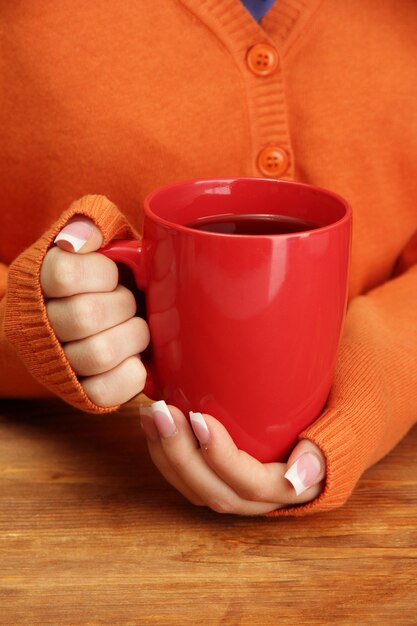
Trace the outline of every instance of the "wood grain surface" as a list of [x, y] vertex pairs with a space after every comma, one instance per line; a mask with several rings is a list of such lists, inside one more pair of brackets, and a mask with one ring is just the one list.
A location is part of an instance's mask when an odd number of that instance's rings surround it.
[[390, 455], [365, 473], [349, 503], [334, 512], [298, 519], [239, 518], [217, 514], [189, 504], [163, 481], [149, 460], [138, 420], [137, 404], [132, 403], [118, 413], [102, 417], [82, 414], [57, 401], [2, 401], [0, 413], [0, 626], [162, 625], [166, 626], [201, 625], [328, 625], [417, 625], [417, 428], [413, 429]]

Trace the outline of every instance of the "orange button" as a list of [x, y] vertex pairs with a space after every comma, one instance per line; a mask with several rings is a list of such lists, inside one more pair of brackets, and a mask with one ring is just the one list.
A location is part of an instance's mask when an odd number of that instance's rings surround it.
[[265, 43], [263, 44], [257, 44], [250, 48], [247, 55], [247, 64], [250, 70], [257, 76], [267, 76], [272, 74], [277, 68], [279, 60], [277, 50], [271, 45]]
[[266, 176], [278, 177], [286, 171], [289, 163], [289, 160], [287, 152], [281, 148], [276, 146], [267, 146], [258, 154], [257, 165], [262, 174]]

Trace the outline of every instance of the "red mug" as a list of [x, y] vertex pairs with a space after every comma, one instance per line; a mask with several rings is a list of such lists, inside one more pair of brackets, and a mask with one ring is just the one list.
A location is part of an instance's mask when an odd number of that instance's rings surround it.
[[[295, 182], [252, 178], [184, 181], [158, 189], [145, 198], [143, 238], [139, 241], [115, 241], [101, 251], [108, 256], [131, 267], [139, 289], [145, 292], [147, 318], [151, 336], [150, 357], [147, 366], [156, 388], [151, 395], [175, 405], [187, 414], [189, 410], [212, 414], [224, 424], [238, 447], [263, 462], [285, 461], [296, 442], [298, 434], [318, 417], [326, 402], [333, 377], [346, 306], [351, 237], [351, 209], [344, 199], [327, 190]], [[299, 231], [272, 234], [268, 225], [266, 234], [238, 234], [231, 232], [242, 215], [284, 216], [284, 220], [305, 223]], [[198, 228], [207, 220], [229, 224], [214, 227], [217, 232]]]

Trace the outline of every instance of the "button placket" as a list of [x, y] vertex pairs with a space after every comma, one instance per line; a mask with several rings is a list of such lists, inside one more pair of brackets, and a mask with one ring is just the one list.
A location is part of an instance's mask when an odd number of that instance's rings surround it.
[[[285, 0], [280, 0], [271, 8], [266, 20], [267, 28], [256, 22], [236, 0], [225, 0], [220, 3], [216, 0], [205, 0], [201, 3], [194, 0], [179, 0], [192, 12], [200, 16], [202, 20], [216, 35], [233, 57], [241, 73], [244, 83], [248, 121], [248, 135], [244, 155], [245, 160], [241, 170], [247, 176], [281, 177], [288, 180], [294, 177], [294, 166], [286, 105], [286, 97], [282, 70], [284, 54], [287, 48], [288, 33], [291, 32], [291, 26], [298, 18], [305, 0], [300, 0], [300, 9], [296, 9], [292, 3], [288, 14]], [[265, 157], [265, 150], [273, 148], [276, 152], [268, 158], [264, 169], [260, 169]]]
[[[250, 72], [257, 80], [262, 81], [275, 80], [279, 81], [280, 61], [279, 53], [275, 47], [269, 43], [265, 42], [252, 45], [248, 50], [246, 57], [246, 65]], [[257, 171], [264, 176], [271, 177], [279, 177], [284, 175], [289, 170], [290, 162], [289, 152], [271, 136], [271, 141], [261, 145], [255, 160]]]

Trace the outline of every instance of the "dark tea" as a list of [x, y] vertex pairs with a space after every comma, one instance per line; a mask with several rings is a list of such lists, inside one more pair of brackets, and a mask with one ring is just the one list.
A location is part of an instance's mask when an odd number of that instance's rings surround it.
[[319, 227], [319, 224], [296, 217], [283, 215], [265, 214], [229, 214], [203, 217], [187, 225], [187, 227], [199, 230], [223, 234], [250, 235], [272, 235], [293, 233], [297, 233], [315, 229]]

